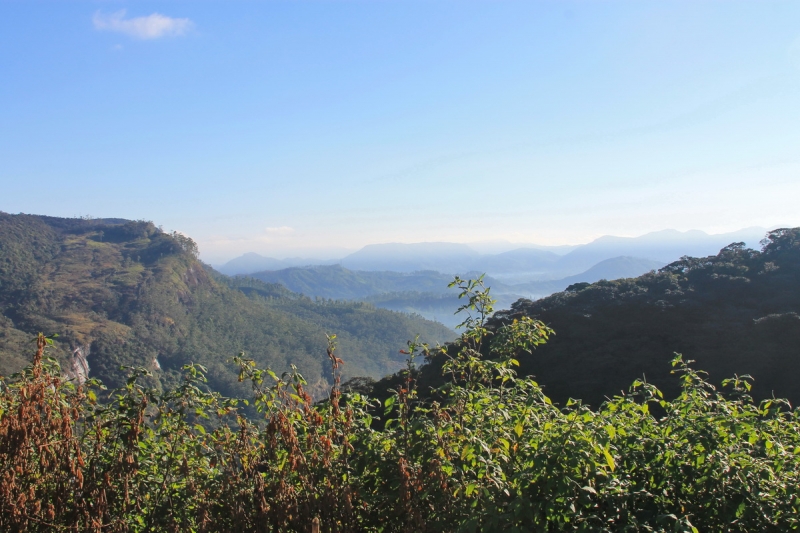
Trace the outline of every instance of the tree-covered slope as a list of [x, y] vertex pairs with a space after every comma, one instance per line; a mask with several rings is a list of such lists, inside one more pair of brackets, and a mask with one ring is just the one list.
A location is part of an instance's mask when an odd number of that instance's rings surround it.
[[446, 289], [453, 276], [434, 271], [399, 272], [387, 271], [358, 271], [345, 268], [340, 265], [325, 265], [323, 266], [295, 267], [272, 271], [266, 271], [250, 274], [250, 276], [268, 283], [280, 283], [295, 292], [313, 296], [337, 299], [359, 299], [378, 294], [407, 291], [441, 293], [453, 293]]
[[716, 380], [738, 373], [754, 375], [754, 394], [760, 398], [776, 395], [800, 402], [800, 266], [800, 228], [770, 231], [761, 252], [745, 248], [742, 243], [731, 244], [714, 256], [703, 258], [684, 258], [652, 273], [635, 278], [574, 285], [565, 291], [537, 301], [519, 300], [510, 310], [497, 313], [490, 323], [495, 326], [523, 316], [541, 319], [557, 332], [550, 342], [522, 361], [522, 372], [534, 374], [552, 396], [563, 401], [568, 397], [581, 398], [599, 404], [602, 399], [626, 388], [632, 379], [643, 376], [672, 394], [678, 390], [677, 379], [669, 375], [667, 363], [676, 351], [693, 360]]
[[[381, 308], [419, 315], [454, 328], [462, 321], [453, 314], [460, 304], [457, 291], [447, 287], [454, 277], [450, 275], [428, 270], [409, 272], [377, 271], [357, 271], [344, 268], [340, 265], [297, 267], [253, 273], [250, 277], [269, 283], [281, 284], [292, 291], [314, 297], [363, 301]], [[493, 278], [486, 277], [487, 282], [491, 283], [496, 297], [507, 306], [529, 292], [514, 292], [514, 287], [509, 287]]]
[[452, 333], [441, 325], [360, 303], [316, 302], [276, 286], [256, 281], [229, 280], [198, 262], [193, 241], [178, 234], [168, 234], [146, 221], [66, 219], [0, 213], [0, 374], [19, 370], [25, 364], [18, 356], [29, 351], [23, 347], [37, 332], [58, 333], [54, 352], [73, 373], [80, 374], [86, 360], [91, 373], [113, 386], [121, 381], [120, 365], [148, 367], [154, 374], [154, 384], [173, 383], [181, 366], [190, 361], [208, 366], [212, 387], [229, 394], [239, 389], [237, 378], [225, 361], [242, 350], [263, 365], [282, 371], [294, 363], [320, 391], [327, 384], [325, 334], [336, 334], [340, 353], [347, 356], [346, 375], [380, 376], [398, 369], [403, 364], [398, 349], [417, 334], [433, 342], [448, 341]]
[[[677, 351], [708, 372], [713, 382], [738, 374], [751, 374], [755, 379], [753, 391], [755, 398], [786, 397], [796, 404], [800, 401], [800, 228], [775, 230], [769, 233], [761, 251], [745, 248], [741, 242], [723, 248], [718, 255], [702, 258], [685, 257], [658, 270], [636, 278], [573, 284], [564, 291], [539, 300], [518, 300], [507, 310], [498, 312], [487, 322], [490, 332], [523, 316], [541, 320], [557, 332], [547, 344], [520, 358], [520, 374], [534, 376], [550, 397], [563, 404], [570, 398], [581, 399], [595, 406], [628, 387], [633, 380], [644, 377], [673, 397], [679, 390], [679, 381], [670, 371], [668, 363]], [[430, 358], [429, 364], [421, 370], [420, 383], [425, 387], [441, 385], [441, 368], [448, 358], [441, 355]], [[386, 396], [385, 389], [396, 385], [396, 379], [388, 378], [376, 385], [375, 394]]]

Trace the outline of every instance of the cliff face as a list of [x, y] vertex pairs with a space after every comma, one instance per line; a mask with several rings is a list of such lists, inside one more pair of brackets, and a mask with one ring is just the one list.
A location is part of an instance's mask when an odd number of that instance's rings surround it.
[[65, 374], [69, 379], [73, 379], [78, 384], [82, 384], [86, 382], [90, 373], [90, 369], [88, 361], [88, 357], [90, 352], [90, 345], [87, 344], [76, 347], [73, 351], [72, 356], [68, 361], [69, 365], [63, 368]]

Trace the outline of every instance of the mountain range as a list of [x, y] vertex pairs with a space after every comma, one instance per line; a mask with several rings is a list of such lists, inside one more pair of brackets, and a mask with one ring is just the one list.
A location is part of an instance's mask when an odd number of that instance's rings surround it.
[[762, 228], [747, 228], [734, 232], [711, 235], [701, 231], [664, 230], [633, 238], [605, 236], [584, 245], [572, 246], [550, 246], [529, 245], [514, 248], [510, 243], [496, 242], [477, 245], [485, 254], [466, 244], [443, 242], [372, 244], [338, 260], [322, 262], [299, 258], [279, 260], [252, 253], [245, 254], [220, 267], [220, 271], [232, 275], [248, 275], [269, 283], [279, 283], [291, 290], [308, 296], [344, 300], [361, 300], [383, 308], [417, 314], [455, 328], [461, 321], [452, 315], [460, 304], [454, 292], [445, 288], [455, 274], [470, 277], [486, 274], [485, 283], [492, 288], [498, 307], [507, 307], [520, 298], [537, 299], [565, 289], [574, 284], [634, 277], [659, 268], [684, 256], [707, 256], [734, 242], [742, 242], [756, 248], [766, 231]]
[[582, 245], [572, 246], [542, 246], [530, 244], [495, 253], [481, 253], [476, 248], [484, 249], [499, 248], [450, 242], [396, 243], [372, 244], [341, 258], [323, 261], [303, 258], [275, 259], [251, 253], [238, 257], [219, 267], [219, 271], [228, 275], [244, 274], [302, 266], [339, 264], [348, 270], [408, 272], [431, 270], [450, 275], [474, 271], [484, 272], [497, 279], [515, 283], [560, 279], [582, 273], [602, 261], [618, 257], [632, 257], [666, 264], [685, 256], [705, 256], [716, 253], [723, 247], [733, 242], [744, 242], [750, 247], [757, 248], [767, 229], [753, 227], [732, 232], [712, 235], [696, 230], [689, 231], [665, 230], [634, 237], [604, 236]]

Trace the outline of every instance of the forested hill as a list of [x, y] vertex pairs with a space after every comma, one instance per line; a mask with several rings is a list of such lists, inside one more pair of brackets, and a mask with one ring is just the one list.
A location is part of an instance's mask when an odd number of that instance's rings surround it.
[[677, 391], [677, 379], [669, 374], [668, 362], [676, 351], [697, 362], [697, 367], [708, 371], [714, 383], [737, 374], [751, 374], [755, 379], [752, 392], [758, 397], [788, 397], [795, 405], [800, 402], [800, 228], [775, 230], [769, 233], [761, 251], [745, 248], [742, 243], [734, 243], [721, 250], [718, 255], [702, 258], [684, 258], [655, 272], [635, 278], [574, 285], [565, 291], [537, 301], [520, 300], [508, 311], [497, 313], [492, 321], [493, 325], [521, 316], [537, 317], [555, 329], [556, 334], [549, 342], [523, 361], [522, 372], [534, 374], [550, 394], [559, 399], [570, 397], [585, 399], [597, 404], [606, 396], [627, 388], [632, 379], [643, 376], [668, 392]]
[[336, 333], [340, 354], [346, 361], [345, 374], [378, 377], [398, 369], [403, 362], [398, 350], [417, 334], [431, 342], [449, 341], [453, 333], [442, 325], [415, 317], [372, 307], [368, 304], [314, 301], [278, 286], [251, 280], [232, 280], [199, 263], [194, 241], [177, 233], [167, 234], [149, 222], [112, 219], [70, 219], [0, 213], [0, 374], [8, 374], [23, 368], [25, 355], [31, 352], [30, 340], [37, 332], [58, 333], [54, 352], [70, 372], [81, 374], [85, 355], [91, 374], [111, 385], [119, 385], [125, 373], [119, 366], [142, 366], [153, 372], [153, 385], [173, 384], [182, 365], [193, 362], [208, 366], [212, 387], [229, 395], [242, 390], [227, 360], [241, 352], [280, 373], [293, 363], [320, 392], [327, 381], [326, 333]]
[[[678, 391], [678, 378], [670, 374], [670, 361], [676, 351], [697, 362], [695, 367], [708, 371], [712, 382], [717, 383], [736, 374], [750, 374], [755, 378], [752, 391], [756, 398], [787, 397], [796, 405], [800, 402], [800, 228], [775, 230], [769, 233], [761, 251], [748, 249], [740, 242], [723, 248], [718, 255], [702, 258], [684, 258], [657, 271], [635, 278], [574, 284], [565, 291], [536, 301], [518, 300], [509, 310], [497, 312], [488, 323], [490, 330], [523, 316], [541, 319], [557, 333], [531, 354], [520, 358], [520, 373], [535, 376], [548, 395], [562, 404], [570, 397], [583, 400], [597, 407], [604, 399], [627, 389], [632, 381], [643, 376], [670, 395]], [[443, 360], [436, 358], [422, 372], [420, 380], [425, 386], [436, 385]]]

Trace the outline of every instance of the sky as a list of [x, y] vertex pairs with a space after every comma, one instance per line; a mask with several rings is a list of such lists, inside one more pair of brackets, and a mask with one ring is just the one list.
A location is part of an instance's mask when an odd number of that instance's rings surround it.
[[0, 1], [0, 212], [143, 219], [194, 237], [205, 260], [218, 264], [248, 251], [274, 257], [332, 257], [370, 243], [439, 241], [464, 242], [503, 240], [520, 243], [577, 244], [605, 235], [633, 236], [668, 228], [719, 233], [751, 226], [800, 225], [800, 1], [470, 1], [466, 0], [260, 1]]

